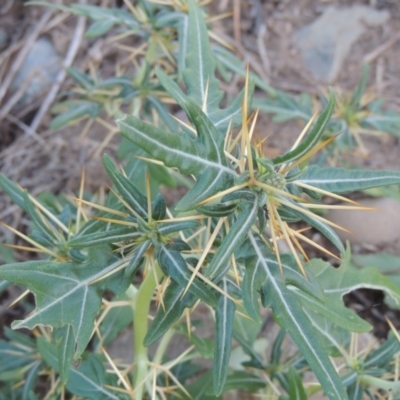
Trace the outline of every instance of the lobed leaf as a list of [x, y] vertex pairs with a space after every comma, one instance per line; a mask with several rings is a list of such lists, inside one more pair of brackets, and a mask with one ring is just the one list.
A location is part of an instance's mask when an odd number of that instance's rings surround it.
[[123, 280], [121, 271], [96, 283], [93, 283], [103, 276], [111, 272], [125, 262], [116, 258], [108, 253], [102, 252], [97, 249], [90, 253], [85, 264], [63, 263], [52, 261], [30, 261], [5, 265], [0, 268], [0, 277], [27, 288], [35, 294], [36, 308], [34, 312], [22, 321], [14, 321], [12, 325], [14, 329], [24, 328], [32, 329], [39, 325], [57, 328], [68, 324], [72, 326], [77, 347], [75, 357], [79, 356], [84, 350], [91, 337], [95, 317], [101, 308], [101, 292], [106, 289], [112, 290], [117, 294], [126, 290], [129, 285], [130, 280]]
[[294, 294], [288, 289], [280, 277], [270, 271], [268, 265], [263, 256], [262, 243], [256, 240], [256, 237], [251, 231], [248, 236], [255, 254], [265, 265], [265, 270], [268, 271], [268, 278], [266, 283], [263, 287], [263, 305], [272, 308], [273, 312], [280, 323], [289, 333], [293, 340], [299, 348], [319, 380], [327, 396], [332, 400], [342, 400], [347, 399], [347, 395], [342, 387], [340, 379], [327, 354], [319, 339], [315, 334], [315, 330]]
[[363, 332], [371, 330], [370, 324], [365, 321], [344, 305], [342, 298], [345, 294], [360, 288], [366, 288], [384, 291], [388, 295], [392, 297], [398, 304], [400, 300], [400, 288], [396, 285], [388, 278], [380, 274], [378, 270], [371, 267], [363, 268], [363, 272], [361, 275], [359, 270], [351, 267], [349, 259], [349, 253], [346, 253], [343, 263], [340, 268], [334, 268], [328, 263], [326, 263], [321, 260], [312, 260], [306, 268], [315, 274], [324, 290], [326, 301], [325, 305], [310, 298], [308, 294], [302, 293], [295, 291], [296, 295], [302, 302], [305, 308], [309, 309], [329, 319], [330, 322], [345, 329], [355, 332]]

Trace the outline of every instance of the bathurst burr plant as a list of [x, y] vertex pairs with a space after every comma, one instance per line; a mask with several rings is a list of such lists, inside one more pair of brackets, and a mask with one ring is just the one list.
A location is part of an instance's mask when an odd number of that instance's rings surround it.
[[[95, 204], [83, 197], [83, 186], [73, 205], [53, 209], [35, 199], [5, 177], [0, 178], [0, 185], [32, 219], [31, 233], [23, 236], [30, 245], [29, 250], [41, 253], [40, 260], [8, 264], [0, 267], [0, 278], [24, 287], [35, 295], [36, 309], [23, 320], [13, 322], [13, 329], [24, 327], [33, 330], [34, 336], [14, 358], [20, 384], [14, 386], [33, 396], [39, 372], [51, 382], [49, 397], [71, 393], [81, 398], [104, 399], [137, 399], [216, 398], [226, 391], [238, 388], [274, 398], [286, 398], [298, 393], [303, 399], [320, 389], [331, 399], [343, 400], [353, 396], [354, 391], [382, 389], [370, 369], [384, 366], [394, 374], [390, 357], [362, 358], [363, 368], [348, 356], [346, 336], [350, 332], [370, 331], [370, 325], [344, 306], [342, 296], [356, 288], [365, 287], [383, 290], [398, 302], [400, 298], [400, 289], [371, 267], [357, 274], [349, 266], [349, 254], [333, 228], [342, 229], [312, 210], [331, 208], [358, 209], [363, 207], [342, 195], [357, 190], [400, 183], [400, 172], [352, 170], [319, 167], [311, 164], [312, 156], [336, 136], [320, 141], [334, 110], [334, 93], [330, 91], [328, 104], [321, 114], [312, 118], [291, 148], [284, 154], [271, 159], [265, 157], [257, 123], [258, 113], [249, 114], [253, 89], [252, 81], [246, 79], [243, 91], [224, 108], [220, 106], [224, 96], [215, 73], [215, 61], [209, 43], [202, 11], [189, 0], [189, 34], [182, 82], [176, 82], [159, 68], [156, 73], [163, 87], [185, 112], [189, 122], [181, 122], [177, 131], [163, 130], [128, 114], [117, 121], [121, 134], [147, 154], [146, 161], [178, 170], [182, 174], [192, 177], [195, 183], [172, 211], [168, 209], [162, 196], [151, 197], [149, 174], [144, 193], [105, 155], [104, 166], [113, 184], [105, 204]], [[133, 319], [134, 357], [130, 365], [112, 359], [104, 346]], [[266, 315], [262, 308], [269, 309], [282, 331], [274, 343], [270, 361], [256, 339]], [[214, 340], [199, 337], [192, 317], [200, 302], [215, 316]], [[315, 243], [292, 224], [301, 220], [322, 233], [337, 249], [336, 254]], [[336, 269], [321, 260], [309, 260], [301, 243], [313, 246], [342, 261], [343, 265]], [[286, 332], [300, 350], [290, 361], [283, 359], [281, 347]], [[183, 335], [189, 345], [177, 357], [169, 354], [169, 343], [174, 335]], [[21, 337], [7, 330], [11, 342], [1, 343], [5, 350], [21, 349]], [[230, 362], [233, 339], [244, 350], [241, 363]], [[213, 358], [212, 373], [204, 372], [196, 362], [200, 357]], [[308, 387], [301, 379], [308, 368], [313, 371], [319, 383]], [[341, 202], [337, 205], [326, 205], [321, 200], [325, 195]], [[390, 339], [387, 346], [393, 354], [399, 349], [396, 340]], [[285, 242], [290, 252], [280, 254], [279, 240]], [[331, 357], [336, 357], [343, 365], [339, 373]], [[11, 363], [10, 352], [5, 352], [0, 358]], [[158, 306], [154, 314], [151, 310], [152, 301]], [[155, 344], [157, 349], [149, 353], [148, 346]]]

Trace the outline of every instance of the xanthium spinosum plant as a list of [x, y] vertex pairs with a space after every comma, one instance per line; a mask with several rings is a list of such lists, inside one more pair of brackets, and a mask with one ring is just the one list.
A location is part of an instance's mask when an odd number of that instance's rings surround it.
[[[7, 341], [0, 341], [0, 380], [11, 383], [21, 398], [38, 398], [34, 391], [36, 380], [48, 375], [51, 388], [47, 398], [72, 394], [80, 398], [103, 399], [137, 399], [220, 398], [223, 392], [238, 388], [276, 398], [304, 398], [320, 390], [332, 400], [353, 398], [360, 393], [396, 389], [395, 380], [376, 378], [376, 370], [395, 375], [392, 357], [400, 348], [397, 338], [393, 335], [378, 351], [351, 358], [346, 351], [349, 332], [367, 332], [371, 326], [343, 305], [343, 295], [359, 287], [381, 289], [399, 303], [400, 289], [374, 268], [366, 268], [362, 274], [350, 268], [349, 254], [333, 228], [342, 229], [312, 210], [331, 208], [363, 209], [359, 204], [344, 197], [344, 193], [400, 183], [400, 172], [352, 170], [314, 165], [304, 166], [314, 154], [336, 138], [320, 140], [334, 111], [334, 93], [330, 91], [327, 106], [319, 116], [311, 118], [296, 142], [285, 154], [269, 159], [263, 154], [263, 142], [255, 137], [258, 113], [249, 114], [253, 89], [252, 81], [247, 77], [242, 95], [225, 108], [220, 107], [224, 94], [215, 75], [215, 60], [211, 50], [202, 13], [193, 0], [189, 0], [187, 51], [182, 76], [185, 89], [160, 69], [156, 70], [158, 81], [184, 111], [189, 121], [174, 131], [157, 127], [131, 115], [125, 115], [117, 121], [122, 136], [146, 153], [146, 161], [174, 169], [194, 179], [194, 184], [171, 212], [160, 193], [152, 199], [148, 175], [146, 192], [141, 192], [123, 170], [119, 170], [108, 156], [104, 156], [104, 166], [113, 184], [105, 204], [97, 205], [84, 197], [83, 184], [74, 204], [64, 200], [51, 207], [33, 197], [2, 175], [0, 185], [31, 218], [33, 227], [28, 235], [12, 230], [31, 244], [23, 249], [41, 253], [41, 260], [7, 264], [0, 267], [1, 289], [13, 283], [24, 287], [35, 295], [36, 308], [23, 320], [13, 322], [12, 327], [33, 329], [34, 338], [6, 329]], [[114, 361], [104, 348], [133, 319], [134, 359], [131, 366]], [[262, 325], [260, 303], [270, 311], [281, 328], [268, 361], [257, 344], [257, 335]], [[196, 324], [190, 316], [201, 301], [215, 314], [215, 340], [207, 340], [196, 334]], [[338, 256], [316, 244], [291, 224], [301, 220], [320, 232], [338, 249]], [[342, 266], [336, 269], [321, 260], [309, 260], [302, 246], [302, 241], [342, 260]], [[169, 359], [168, 348], [173, 335], [185, 336], [190, 346], [177, 357]], [[233, 338], [243, 348], [247, 361], [239, 368], [230, 363]], [[291, 361], [283, 356], [282, 343], [287, 332], [300, 351]], [[312, 387], [303, 386], [302, 376], [309, 368], [320, 382]], [[204, 373], [195, 361], [200, 357], [213, 359], [212, 371]], [[319, 201], [324, 196], [329, 196], [345, 205], [326, 205]], [[278, 241], [285, 241], [291, 253], [280, 254]], [[330, 357], [339, 357], [344, 363], [339, 373]], [[157, 342], [156, 350], [150, 354], [147, 347]], [[151, 304], [157, 302], [157, 310], [152, 317]], [[16, 382], [6, 372], [6, 366], [13, 372]]]

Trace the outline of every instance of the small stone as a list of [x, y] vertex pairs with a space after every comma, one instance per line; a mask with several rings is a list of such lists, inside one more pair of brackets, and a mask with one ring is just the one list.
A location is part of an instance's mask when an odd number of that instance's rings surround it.
[[380, 246], [393, 245], [400, 243], [400, 202], [392, 198], [374, 198], [365, 200], [360, 203], [364, 206], [378, 209], [376, 210], [354, 210], [331, 210], [326, 214], [325, 218], [351, 231], [353, 235], [339, 230], [335, 230], [343, 241], [348, 240], [351, 244]]
[[41, 37], [34, 43], [23, 64], [11, 84], [10, 89], [14, 92], [18, 90], [28, 80], [30, 81], [22, 97], [19, 102], [19, 105], [24, 105], [29, 103], [48, 90], [54, 82], [60, 69], [62, 69], [62, 61], [56, 52], [51, 42], [46, 37]]
[[379, 11], [367, 6], [359, 5], [355, 5], [351, 7], [338, 8], [333, 6], [328, 7], [324, 13], [312, 23], [300, 29], [295, 36], [296, 43], [302, 54], [305, 64], [317, 79], [327, 82], [331, 82], [335, 80], [340, 71], [344, 61], [352, 46], [366, 30], [370, 26], [377, 26], [381, 25], [387, 21], [390, 15], [387, 11]]

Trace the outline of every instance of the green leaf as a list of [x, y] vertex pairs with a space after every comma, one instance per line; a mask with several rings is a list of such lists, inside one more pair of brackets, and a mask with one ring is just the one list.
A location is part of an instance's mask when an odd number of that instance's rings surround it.
[[[166, 166], [178, 168], [183, 174], [196, 174], [207, 169], [219, 171], [221, 169], [228, 174], [235, 176], [234, 171], [226, 167], [222, 167], [220, 163], [213, 160], [204, 159], [201, 151], [193, 140], [186, 134], [181, 135], [163, 131], [143, 122], [136, 118], [131, 116], [125, 116], [124, 118], [117, 121], [123, 136], [143, 149], [156, 159], [164, 162]], [[226, 164], [226, 159], [223, 163]]]
[[276, 317], [280, 323], [288, 332], [310, 365], [320, 382], [327, 396], [332, 400], [343, 400], [348, 398], [343, 388], [339, 377], [318, 337], [310, 321], [307, 317], [294, 294], [289, 290], [280, 278], [280, 274], [273, 274], [264, 260], [261, 242], [256, 240], [256, 236], [251, 231], [248, 236], [255, 253], [264, 264], [265, 271], [268, 271], [268, 278], [266, 283], [263, 287], [263, 292], [264, 296], [263, 301], [264, 306], [271, 307]]
[[186, 293], [182, 298], [185, 288], [173, 281], [171, 281], [165, 292], [163, 299], [163, 306], [160, 306], [155, 317], [146, 334], [144, 341], [144, 346], [149, 346], [162, 336], [180, 319], [185, 308], [193, 305], [196, 299], [192, 295], [190, 292]]
[[326, 298], [326, 304], [322, 304], [310, 299], [308, 295], [303, 293], [297, 293], [304, 306], [322, 315], [333, 323], [346, 329], [356, 332], [364, 332], [370, 330], [371, 326], [359, 317], [353, 312], [344, 306], [342, 298], [345, 294], [360, 288], [366, 288], [384, 291], [388, 295], [399, 304], [400, 300], [400, 288], [388, 278], [380, 274], [378, 270], [372, 267], [363, 268], [362, 273], [357, 269], [352, 268], [349, 259], [349, 253], [347, 253], [341, 268], [334, 268], [321, 260], [314, 260], [306, 267], [316, 274], [324, 290]]
[[262, 379], [257, 376], [244, 371], [235, 371], [227, 376], [227, 377], [223, 391], [224, 392], [232, 390], [243, 390], [249, 392], [255, 392], [260, 389], [266, 388], [266, 383]]
[[[235, 310], [235, 306], [233, 302], [225, 296], [221, 295], [218, 300], [218, 303], [215, 314], [216, 318], [216, 331], [213, 368], [213, 384], [214, 394], [217, 396], [221, 394], [224, 388], [227, 376], [232, 343], [233, 323]], [[223, 286], [224, 291], [227, 291], [226, 281], [224, 279]]]
[[82, 249], [107, 244], [126, 242], [131, 240], [136, 237], [140, 235], [135, 229], [134, 227], [122, 227], [124, 228], [119, 228], [107, 230], [102, 232], [97, 232], [78, 237], [71, 240], [66, 244], [73, 248]]
[[108, 32], [114, 25], [114, 21], [110, 20], [101, 20], [93, 22], [87, 31], [86, 30], [85, 37], [90, 38], [94, 38], [102, 35]]
[[228, 187], [236, 173], [228, 167], [227, 161], [224, 152], [223, 138], [197, 105], [189, 100], [187, 107], [190, 117], [197, 129], [198, 136], [195, 142], [186, 134], [181, 135], [174, 133], [165, 132], [149, 125], [131, 116], [127, 116], [121, 120], [117, 121], [121, 130], [121, 134], [147, 152], [156, 159], [163, 162], [166, 166], [178, 168], [182, 174], [193, 174], [197, 180], [194, 188], [190, 190], [178, 204], [176, 208], [184, 211], [194, 208], [196, 204], [220, 191]]
[[95, 249], [89, 255], [88, 259], [84, 264], [64, 263], [52, 261], [30, 261], [5, 265], [0, 268], [0, 277], [26, 287], [35, 294], [36, 306], [35, 312], [22, 321], [14, 321], [12, 325], [14, 329], [24, 328], [32, 329], [38, 325], [56, 328], [70, 324], [72, 327], [77, 345], [75, 357], [79, 356], [84, 350], [91, 337], [95, 317], [101, 308], [101, 292], [106, 289], [112, 290], [117, 294], [126, 290], [130, 283], [130, 280], [122, 280], [124, 272], [120, 271], [106, 278], [94, 283], [103, 276], [111, 272], [126, 261], [119, 260], [107, 253]]
[[362, 69], [362, 73], [360, 82], [358, 86], [355, 89], [350, 103], [353, 108], [359, 108], [360, 106], [361, 99], [365, 91], [368, 79], [369, 70], [369, 66], [368, 64], [364, 64]]
[[118, 172], [111, 159], [107, 155], [103, 155], [103, 163], [105, 168], [113, 183], [122, 197], [134, 211], [135, 211], [143, 218], [147, 218], [147, 199], [137, 188], [129, 179], [119, 172]]
[[378, 349], [372, 350], [365, 358], [363, 364], [364, 369], [368, 368], [379, 367], [383, 367], [387, 366], [387, 364], [391, 362], [395, 356], [400, 350], [400, 343], [398, 339], [394, 334], [390, 334], [389, 338], [381, 345], [380, 345]]
[[[279, 279], [283, 280], [286, 285], [294, 286], [304, 292], [321, 302], [325, 302], [325, 296], [322, 288], [317, 278], [307, 268], [305, 269], [306, 277], [301, 272], [294, 257], [288, 254], [280, 255], [280, 263], [279, 263], [275, 254], [273, 253], [260, 243], [259, 245], [261, 253], [263, 254], [263, 262], [259, 262], [259, 258], [256, 254], [255, 256], [253, 246], [246, 241], [243, 246], [236, 254], [237, 260], [245, 263], [246, 268], [257, 263], [259, 268], [262, 267], [267, 275], [270, 271], [277, 276], [279, 275]], [[256, 241], [262, 240], [257, 237], [256, 236]], [[263, 268], [268, 267], [268, 272]], [[282, 268], [283, 274], [281, 274], [281, 266]]]
[[[380, 273], [386, 276], [398, 287], [400, 287], [400, 257], [388, 253], [382, 252], [383, 253], [369, 254], [356, 254], [352, 255], [352, 262], [354, 267], [362, 268], [367, 267], [373, 267], [377, 269]], [[390, 297], [386, 296], [385, 302], [392, 308], [400, 308], [398, 303], [397, 303]]]
[[126, 269], [125, 268], [124, 277], [128, 277], [132, 276], [141, 265], [144, 259], [145, 254], [150, 247], [151, 246], [151, 242], [152, 241], [148, 240], [144, 242], [137, 246], [131, 259]]
[[214, 205], [206, 205], [198, 207], [197, 208], [196, 210], [200, 213], [210, 217], [222, 217], [227, 216], [231, 214], [236, 210], [237, 206], [236, 204], [216, 204]]
[[50, 128], [54, 130], [57, 130], [67, 125], [71, 124], [79, 119], [87, 116], [94, 119], [99, 115], [101, 109], [99, 104], [91, 101], [80, 101], [76, 101], [69, 106], [68, 110], [54, 118], [51, 123]]
[[92, 78], [91, 77], [84, 73], [79, 69], [74, 67], [70, 67], [66, 69], [66, 71], [71, 78], [80, 86], [84, 89], [89, 90], [94, 87], [94, 82]]
[[292, 367], [290, 367], [287, 375], [288, 379], [289, 388], [288, 392], [290, 400], [307, 400], [307, 396], [302, 383], [302, 379], [298, 372]]
[[[99, 327], [100, 332], [102, 341], [98, 345], [106, 346], [114, 341], [120, 332], [130, 324], [132, 323], [133, 317], [132, 307], [127, 304], [124, 306], [117, 306], [111, 307]], [[124, 294], [112, 300], [116, 302], [121, 301], [127, 301], [128, 297]]]
[[199, 222], [195, 220], [181, 221], [175, 221], [171, 220], [171, 222], [163, 222], [158, 224], [157, 227], [157, 231], [162, 235], [168, 235], [175, 232], [183, 231], [188, 229], [192, 229], [196, 228], [200, 226]]
[[327, 319], [325, 316], [306, 308], [305, 311], [307, 315], [311, 321], [314, 327], [319, 333], [322, 341], [326, 350], [331, 356], [335, 357], [342, 356], [346, 356], [346, 353], [343, 352], [344, 347], [347, 346], [350, 340], [350, 333], [347, 329], [339, 327], [330, 321], [329, 315]]
[[[127, 396], [121, 393], [114, 392], [105, 386], [117, 386], [117, 378], [115, 375], [107, 374], [99, 355], [90, 354], [85, 357], [79, 367], [70, 369], [70, 377], [66, 385], [67, 390], [77, 396], [94, 400], [127, 400]], [[43, 337], [38, 337], [38, 348], [42, 357], [53, 369], [58, 370], [57, 349]]]
[[275, 165], [293, 161], [302, 157], [313, 148], [317, 144], [324, 132], [330, 119], [334, 109], [335, 103], [334, 91], [330, 88], [329, 97], [329, 101], [327, 106], [318, 119], [310, 132], [304, 141], [299, 144], [296, 148], [281, 156], [278, 156], [272, 159]]
[[33, 396], [31, 396], [32, 392], [34, 388], [40, 372], [43, 367], [43, 364], [41, 360], [40, 361], [36, 361], [33, 365], [29, 370], [25, 377], [25, 381], [23, 389], [22, 398], [22, 400], [31, 400]]
[[65, 384], [68, 380], [71, 367], [75, 351], [75, 340], [72, 327], [70, 324], [60, 329], [61, 336], [61, 340], [58, 349], [58, 370], [60, 374], [61, 383]]
[[316, 275], [324, 291], [326, 298], [326, 304], [318, 303], [308, 298], [309, 295], [297, 293], [305, 307], [309, 308], [319, 313], [327, 318], [333, 323], [346, 329], [356, 332], [364, 332], [370, 330], [370, 325], [359, 317], [353, 312], [344, 306], [342, 298], [345, 294], [360, 288], [365, 288], [379, 290], [383, 291], [399, 304], [400, 300], [400, 288], [387, 277], [380, 274], [378, 270], [372, 267], [367, 267], [362, 269], [362, 273], [357, 269], [351, 267], [349, 252], [346, 252], [341, 268], [333, 268], [330, 264], [320, 260], [312, 260], [306, 268]]
[[206, 275], [216, 282], [221, 280], [229, 269], [230, 265], [230, 259], [232, 255], [246, 238], [248, 232], [251, 228], [256, 220], [258, 208], [258, 197], [254, 195], [252, 203], [244, 203], [241, 211], [238, 215], [235, 222], [233, 222], [228, 232], [216, 252], [206, 270]]
[[[190, 281], [192, 274], [181, 254], [177, 251], [163, 245], [160, 248], [158, 255], [158, 261], [161, 268], [165, 269], [169, 277], [185, 288]], [[214, 292], [199, 279], [195, 277], [188, 290], [194, 295], [206, 303], [213, 307], [217, 306], [217, 302]]]
[[[319, 231], [321, 233], [341, 252], [339, 253], [344, 253], [345, 249], [343, 243], [335, 231], [328, 225], [320, 220], [309, 215], [285, 206], [283, 206], [279, 209], [279, 213], [282, 212], [282, 208], [283, 208], [286, 216], [290, 215], [297, 219], [302, 220]], [[300, 203], [296, 203], [296, 207], [302, 207]], [[304, 208], [305, 211], [309, 212], [309, 209]]]
[[31, 364], [36, 354], [36, 349], [31, 347], [24, 346], [19, 343], [14, 341], [8, 342], [4, 340], [0, 340], [0, 380], [5, 381], [9, 380], [14, 381], [20, 379], [24, 374], [24, 370], [27, 366]]
[[197, 104], [202, 106], [206, 115], [212, 110], [217, 108], [222, 98], [223, 94], [219, 89], [219, 83], [215, 76], [215, 60], [211, 52], [207, 28], [200, 7], [197, 7], [194, 0], [188, 0], [189, 12], [188, 25], [190, 28], [188, 31], [188, 39], [187, 54], [185, 62], [186, 66], [183, 72], [183, 76], [187, 89], [188, 96], [192, 98]]
[[10, 197], [12, 201], [16, 204], [23, 210], [27, 212], [27, 210], [24, 198], [24, 191], [4, 175], [0, 173], [0, 186]]
[[50, 243], [54, 243], [55, 238], [58, 242], [59, 238], [55, 235], [55, 232], [47, 225], [45, 223], [34, 206], [32, 201], [30, 199], [28, 193], [24, 190], [23, 196], [25, 204], [26, 209], [29, 215], [32, 219], [38, 229], [50, 242]]
[[243, 303], [246, 310], [250, 317], [251, 317], [256, 321], [261, 321], [259, 298], [260, 294], [260, 290], [262, 286], [267, 278], [267, 274], [262, 265], [261, 261], [256, 257], [253, 262], [249, 261], [247, 262], [244, 278], [242, 283]]
[[313, 165], [307, 169], [307, 170], [301, 178], [297, 180], [297, 182], [309, 185], [314, 187], [320, 189], [334, 193], [343, 193], [356, 191], [381, 186], [396, 184], [400, 184], [400, 172], [396, 171], [378, 171], [356, 170], [348, 170], [340, 168], [320, 167]]

